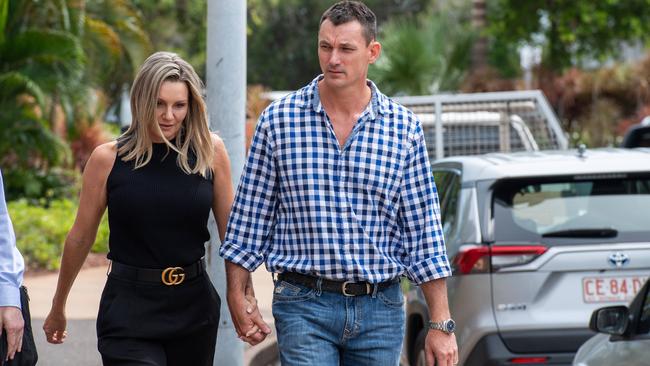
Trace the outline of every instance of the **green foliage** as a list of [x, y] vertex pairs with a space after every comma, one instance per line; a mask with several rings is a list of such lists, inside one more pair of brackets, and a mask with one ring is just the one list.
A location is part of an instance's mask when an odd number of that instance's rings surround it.
[[4, 30], [6, 25], [8, 14], [9, 4], [9, 0], [0, 0], [0, 44], [5, 42], [4, 41]]
[[[33, 198], [57, 192], [59, 184], [57, 175], [49, 172], [50, 168], [64, 163], [68, 151], [61, 139], [52, 133], [50, 121], [43, 117], [44, 112], [53, 106], [51, 95], [58, 95], [60, 101], [77, 92], [85, 60], [79, 41], [74, 35], [63, 31], [35, 27], [22, 17], [30, 13], [28, 4], [9, 0], [7, 16], [0, 22], [5, 24], [0, 44], [0, 163], [7, 177], [7, 186], [11, 185], [9, 197], [22, 195]], [[4, 16], [0, 10], [0, 17]]]
[[[8, 210], [12, 219], [18, 247], [25, 260], [27, 266], [33, 268], [58, 269], [63, 246], [66, 236], [74, 221], [77, 207], [77, 202], [70, 200], [53, 200], [48, 207], [30, 204], [25, 200], [8, 202]], [[107, 215], [103, 216], [92, 251], [97, 252], [108, 252], [108, 232]]]
[[521, 72], [520, 57], [518, 48], [516, 44], [504, 43], [494, 39], [489, 39], [488, 63], [497, 70], [498, 70], [501, 77], [508, 78], [515, 78], [520, 75]]
[[525, 43], [543, 46], [543, 63], [549, 70], [560, 71], [572, 65], [579, 65], [582, 59], [597, 59], [616, 58], [621, 42], [647, 41], [650, 34], [650, 0], [611, 0], [603, 1], [581, 0], [557, 0], [553, 1], [541, 0], [498, 0], [491, 3], [488, 13], [489, 32], [494, 41], [516, 46]]
[[383, 48], [381, 56], [369, 72], [369, 77], [380, 85], [384, 93], [391, 95], [407, 94], [416, 95], [428, 94], [433, 84], [432, 75], [434, 68], [435, 58], [443, 56], [434, 54], [432, 44], [428, 39], [428, 35], [421, 29], [420, 25], [410, 19], [400, 19], [390, 23], [382, 29]]
[[469, 66], [471, 48], [473, 37], [467, 21], [463, 22], [450, 12], [435, 12], [431, 11], [416, 18], [398, 18], [390, 21], [382, 28], [380, 36], [383, 45], [382, 54], [375, 65], [371, 66], [370, 78], [376, 81], [384, 92], [390, 95], [418, 95], [457, 90], [461, 83]]
[[7, 184], [17, 188], [9, 193], [9, 197], [22, 194], [26, 197], [34, 198], [57, 191], [57, 185], [51, 180], [56, 177], [48, 173], [50, 167], [61, 164], [67, 155], [67, 148], [60, 139], [51, 132], [47, 121], [40, 116], [39, 109], [44, 99], [41, 87], [26, 73], [11, 71], [0, 75], [0, 164], [5, 170], [7, 177]]
[[57, 30], [29, 29], [22, 32], [8, 37], [2, 47], [1, 55], [4, 68], [21, 72], [37, 81], [45, 91], [69, 91], [81, 78], [85, 61], [85, 56], [79, 39], [69, 33]]
[[188, 61], [194, 67], [196, 72], [205, 80], [207, 9], [207, 0], [165, 0], [161, 1], [139, 0], [132, 0], [134, 4], [142, 14], [142, 18], [147, 20], [143, 25], [152, 42], [154, 49], [175, 52]]
[[70, 199], [77, 195], [79, 188], [79, 172], [59, 168], [55, 168], [47, 171], [32, 169], [15, 169], [4, 172], [3, 171], [7, 200], [13, 200], [21, 198], [32, 204], [37, 204], [48, 205], [52, 201], [63, 197]]
[[[294, 90], [303, 86], [320, 73], [317, 55], [317, 39], [320, 17], [325, 10], [335, 2], [334, 0], [315, 0], [311, 1], [295, 0], [270, 1], [265, 0], [248, 0], [248, 42], [247, 75], [249, 84], [261, 84], [276, 89]], [[428, 0], [368, 0], [364, 1], [376, 14], [380, 31], [386, 19], [402, 15], [413, 14], [423, 10]]]
[[65, 160], [68, 150], [61, 140], [51, 132], [45, 119], [40, 117], [38, 110], [44, 98], [40, 87], [25, 75], [17, 72], [8, 72], [0, 75], [0, 166], [4, 167], [9, 178], [7, 183], [18, 189], [10, 193], [17, 194], [21, 192], [27, 197], [37, 197], [50, 191], [48, 187], [55, 187], [42, 178], [51, 176], [48, 172], [51, 166], [59, 165]]
[[163, 28], [153, 29], [147, 28], [146, 17], [137, 7], [137, 1], [121, 0], [107, 1], [94, 0], [86, 2], [86, 9], [83, 39], [84, 48], [91, 59], [97, 61], [92, 65], [87, 66], [87, 80], [94, 85], [100, 87], [111, 99], [116, 101], [122, 91], [122, 87], [131, 83], [137, 69], [154, 50], [149, 34], [154, 34]]
[[[8, 183], [14, 187], [13, 195], [34, 199], [40, 195], [49, 199], [65, 195], [65, 189], [61, 188], [68, 181], [64, 175], [52, 168], [71, 167], [71, 152], [66, 140], [79, 138], [83, 129], [102, 119], [107, 106], [121, 94], [123, 86], [130, 83], [137, 68], [152, 50], [140, 13], [129, 0], [102, 1], [98, 0], [65, 1], [57, 0], [24, 1], [16, 0], [0, 0], [0, 166], [8, 177]], [[97, 93], [98, 87], [104, 93]]]

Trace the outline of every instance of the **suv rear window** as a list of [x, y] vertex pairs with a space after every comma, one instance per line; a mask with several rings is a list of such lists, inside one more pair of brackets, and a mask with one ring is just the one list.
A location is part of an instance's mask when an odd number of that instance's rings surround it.
[[613, 238], [617, 241], [626, 240], [647, 240], [650, 229], [648, 222], [650, 215], [650, 175], [632, 176], [624, 174], [609, 174], [611, 175], [577, 176], [551, 179], [545, 178], [499, 181], [494, 188], [494, 218], [495, 240], [499, 242], [542, 242], [546, 244], [581, 241], [589, 242], [602, 241]]

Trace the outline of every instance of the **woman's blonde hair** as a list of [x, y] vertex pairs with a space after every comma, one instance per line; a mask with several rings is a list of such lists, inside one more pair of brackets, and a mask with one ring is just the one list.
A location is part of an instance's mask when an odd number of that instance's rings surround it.
[[[125, 161], [135, 160], [135, 169], [143, 167], [152, 159], [152, 139], [150, 128], [155, 129], [168, 147], [178, 152], [177, 164], [187, 174], [199, 174], [204, 177], [209, 177], [211, 173], [214, 151], [208, 124], [206, 105], [202, 95], [203, 84], [191, 65], [174, 53], [168, 52], [156, 52], [147, 58], [139, 70], [132, 87], [130, 101], [132, 116], [132, 124], [120, 138], [122, 142], [118, 149], [118, 155]], [[188, 89], [189, 98], [188, 103], [188, 112], [176, 139], [176, 146], [165, 138], [157, 122], [155, 113], [160, 89], [164, 81], [185, 82]], [[190, 153], [195, 154], [196, 160], [192, 165], [189, 160]]]

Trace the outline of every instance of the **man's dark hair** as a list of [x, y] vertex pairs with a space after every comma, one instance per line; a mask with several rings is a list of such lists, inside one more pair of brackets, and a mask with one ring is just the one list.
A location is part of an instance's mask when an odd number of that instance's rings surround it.
[[367, 44], [376, 39], [377, 30], [375, 14], [364, 4], [358, 1], [340, 1], [332, 6], [323, 13], [320, 22], [320, 26], [325, 20], [329, 20], [336, 26], [357, 20], [362, 26]]

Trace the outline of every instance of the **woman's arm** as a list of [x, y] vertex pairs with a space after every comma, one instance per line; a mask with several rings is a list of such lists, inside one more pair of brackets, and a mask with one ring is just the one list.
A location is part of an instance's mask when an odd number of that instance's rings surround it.
[[[271, 330], [261, 317], [254, 294], [251, 273], [242, 268], [236, 281], [233, 276], [236, 271], [232, 268], [240, 267], [226, 261], [226, 269], [228, 280], [228, 290], [227, 298], [233, 322], [241, 339], [254, 345], [262, 341]], [[213, 135], [213, 142], [215, 150], [215, 158], [213, 172], [214, 176], [213, 183], [214, 195], [213, 210], [217, 224], [221, 242], [224, 241], [227, 224], [234, 198], [234, 193], [230, 169], [230, 163], [224, 143], [218, 136]], [[241, 290], [235, 285], [241, 281], [242, 285]]]
[[229, 157], [224, 143], [219, 137], [213, 134], [212, 138], [215, 154], [213, 164], [213, 202], [212, 206], [219, 233], [220, 240], [223, 242], [230, 212], [234, 198], [233, 185], [231, 175], [231, 169]]
[[65, 306], [69, 292], [76, 277], [95, 240], [99, 224], [107, 205], [106, 182], [116, 157], [116, 141], [98, 146], [92, 153], [84, 170], [79, 205], [74, 223], [66, 238], [62, 257], [57, 286], [50, 312], [43, 325], [48, 342], [56, 344], [63, 343], [65, 336], [66, 321], [65, 314]]

